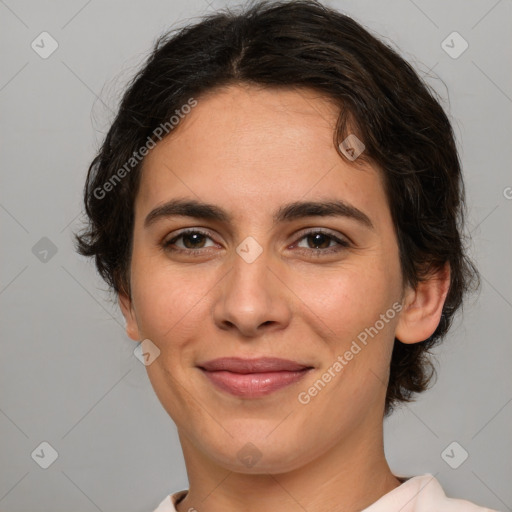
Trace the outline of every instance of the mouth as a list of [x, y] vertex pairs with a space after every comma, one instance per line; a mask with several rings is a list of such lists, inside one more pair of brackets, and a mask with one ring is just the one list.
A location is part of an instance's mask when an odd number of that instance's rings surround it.
[[198, 367], [209, 381], [219, 389], [237, 397], [250, 398], [255, 398], [268, 395], [297, 382], [304, 378], [313, 368], [293, 361], [275, 358], [242, 359], [242, 358], [229, 357], [217, 359], [199, 364]]

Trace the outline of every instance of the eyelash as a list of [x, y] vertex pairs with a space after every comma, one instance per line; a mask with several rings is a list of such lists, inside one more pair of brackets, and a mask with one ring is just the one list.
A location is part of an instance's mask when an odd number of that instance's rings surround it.
[[[333, 241], [334, 241], [339, 245], [336, 247], [332, 247], [325, 249], [317, 249], [301, 248], [298, 250], [304, 250], [319, 257], [326, 254], [338, 253], [347, 248], [350, 247], [350, 243], [346, 240], [341, 239], [326, 231], [320, 229], [316, 229], [302, 234], [297, 243], [309, 236], [317, 234], [321, 234], [326, 236]], [[164, 250], [175, 253], [200, 255], [203, 251], [199, 250], [202, 248], [194, 249], [171, 248], [172, 245], [178, 240], [190, 234], [199, 234], [208, 238], [212, 239], [208, 233], [198, 229], [190, 229], [182, 232], [177, 236], [163, 243], [162, 246]]]

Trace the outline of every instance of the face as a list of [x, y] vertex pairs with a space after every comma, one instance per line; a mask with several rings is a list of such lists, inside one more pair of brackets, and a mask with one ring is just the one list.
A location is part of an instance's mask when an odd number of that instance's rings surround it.
[[[136, 199], [130, 279], [132, 296], [121, 300], [129, 335], [136, 340], [149, 339], [161, 352], [146, 368], [156, 395], [177, 426], [181, 439], [210, 462], [238, 472], [282, 472], [299, 468], [329, 450], [335, 450], [350, 439], [352, 446], [361, 445], [381, 427], [389, 366], [403, 292], [398, 246], [379, 169], [347, 162], [337, 154], [332, 141], [337, 112], [331, 103], [309, 90], [265, 90], [248, 86], [233, 86], [202, 98], [171, 135], [157, 144], [145, 158], [139, 192]], [[219, 358], [281, 358], [297, 366], [252, 367], [253, 376], [206, 365]], [[175, 200], [210, 204], [213, 209], [181, 208], [179, 216], [167, 203]], [[338, 203], [338, 209], [304, 207], [299, 203]], [[259, 458], [257, 465], [247, 464], [246, 454]]]

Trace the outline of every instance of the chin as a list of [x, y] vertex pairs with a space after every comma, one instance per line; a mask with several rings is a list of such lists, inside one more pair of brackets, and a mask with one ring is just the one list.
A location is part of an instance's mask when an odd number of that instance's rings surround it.
[[[298, 469], [314, 459], [314, 455], [308, 458], [303, 442], [297, 442], [295, 446], [287, 443], [276, 435], [275, 439], [263, 439], [252, 442], [233, 439], [228, 443], [224, 441], [214, 446], [204, 446], [204, 439], [203, 444], [204, 451], [209, 454], [213, 461], [227, 470], [238, 473], [255, 475], [256, 474], [277, 474], [290, 472]], [[243, 439], [251, 439], [245, 435]]]

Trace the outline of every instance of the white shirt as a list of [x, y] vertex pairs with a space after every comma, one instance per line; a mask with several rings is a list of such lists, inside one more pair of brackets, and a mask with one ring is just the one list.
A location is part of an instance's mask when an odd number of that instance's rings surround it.
[[[423, 475], [412, 477], [383, 496], [361, 512], [481, 512], [499, 512], [491, 509], [479, 506], [466, 500], [450, 498], [446, 496], [440, 484], [435, 477], [428, 473]], [[175, 505], [184, 498], [188, 491], [182, 490], [167, 496], [153, 512], [177, 512]]]

